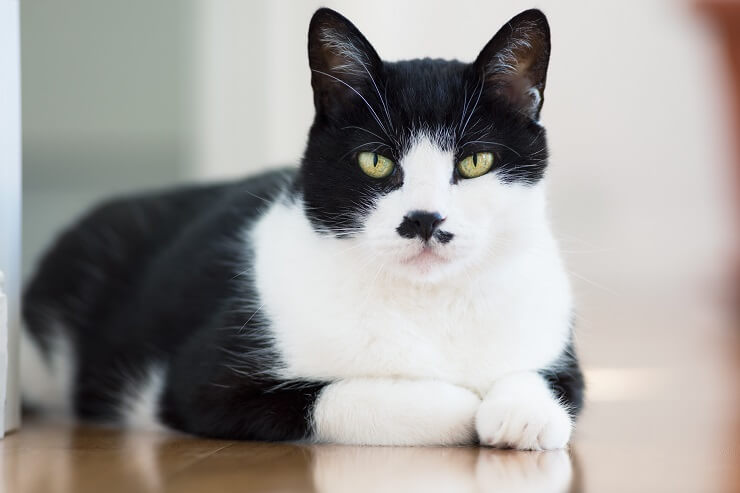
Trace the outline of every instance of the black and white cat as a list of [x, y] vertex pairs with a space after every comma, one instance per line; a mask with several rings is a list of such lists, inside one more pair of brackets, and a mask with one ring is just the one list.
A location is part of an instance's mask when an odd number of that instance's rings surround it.
[[29, 407], [69, 412], [81, 419], [135, 427], [156, 425], [210, 437], [394, 445], [482, 444], [523, 449], [564, 448], [582, 404], [583, 381], [571, 340], [572, 304], [569, 283], [547, 220], [543, 179], [548, 157], [544, 128], [538, 123], [550, 51], [549, 26], [543, 13], [533, 9], [516, 16], [495, 35], [472, 64], [431, 59], [384, 63], [353, 24], [331, 9], [319, 9], [310, 21], [308, 47], [316, 114], [300, 169], [265, 173], [239, 182], [186, 188], [107, 201], [65, 232], [46, 255], [25, 294], [25, 332], [22, 352], [24, 398]]

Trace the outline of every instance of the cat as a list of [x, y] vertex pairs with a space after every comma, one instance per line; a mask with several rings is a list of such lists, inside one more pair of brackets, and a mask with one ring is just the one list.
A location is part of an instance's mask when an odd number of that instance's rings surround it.
[[545, 15], [537, 9], [520, 13], [503, 26], [472, 63], [434, 59], [384, 62], [352, 22], [326, 7], [315, 12], [309, 26], [308, 49], [315, 114], [299, 169], [275, 170], [237, 182], [190, 186], [106, 201], [64, 232], [42, 259], [25, 292], [22, 383], [26, 407], [69, 414], [81, 420], [130, 427], [171, 429], [206, 437], [274, 441], [300, 441], [371, 445], [480, 445], [533, 450], [565, 448], [583, 401], [584, 384], [572, 340], [572, 301], [569, 282], [547, 218], [544, 184], [548, 155], [545, 130], [539, 121], [550, 54], [550, 31]]

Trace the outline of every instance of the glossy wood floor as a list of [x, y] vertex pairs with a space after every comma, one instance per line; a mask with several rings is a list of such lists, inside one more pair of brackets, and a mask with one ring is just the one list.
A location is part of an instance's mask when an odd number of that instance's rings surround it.
[[569, 452], [531, 453], [472, 448], [400, 448], [294, 445], [202, 440], [184, 436], [144, 432], [126, 433], [38, 421], [26, 423], [23, 429], [0, 442], [0, 493], [154, 492], [159, 491], [198, 492], [520, 492], [586, 491], [591, 492], [740, 492], [740, 431], [738, 331], [723, 321], [670, 316], [654, 317], [633, 314], [600, 318], [599, 329], [583, 333], [579, 342], [588, 368], [589, 400]]

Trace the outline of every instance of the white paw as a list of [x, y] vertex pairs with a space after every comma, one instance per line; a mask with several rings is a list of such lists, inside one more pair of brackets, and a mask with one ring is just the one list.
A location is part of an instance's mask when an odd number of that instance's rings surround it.
[[495, 391], [483, 401], [476, 414], [476, 428], [481, 444], [501, 448], [512, 448], [522, 450], [553, 450], [565, 447], [569, 440], [572, 428], [572, 421], [566, 410], [551, 397], [528, 399], [521, 396], [512, 397], [498, 396]]
[[475, 415], [481, 403], [479, 396], [467, 389], [444, 382], [428, 380], [352, 379], [332, 383], [323, 389], [314, 407], [313, 423], [316, 440], [322, 442], [363, 445], [419, 446], [471, 444], [475, 442]]

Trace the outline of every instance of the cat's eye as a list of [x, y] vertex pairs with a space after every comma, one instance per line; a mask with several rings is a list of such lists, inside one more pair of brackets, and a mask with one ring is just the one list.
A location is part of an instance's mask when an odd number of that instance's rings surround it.
[[457, 169], [461, 176], [465, 178], [475, 178], [483, 175], [489, 171], [492, 167], [494, 162], [494, 154], [490, 152], [479, 152], [466, 157], [457, 163]]
[[362, 152], [357, 155], [358, 163], [363, 172], [369, 176], [377, 179], [384, 178], [390, 175], [394, 168], [394, 162], [386, 157], [374, 152]]

